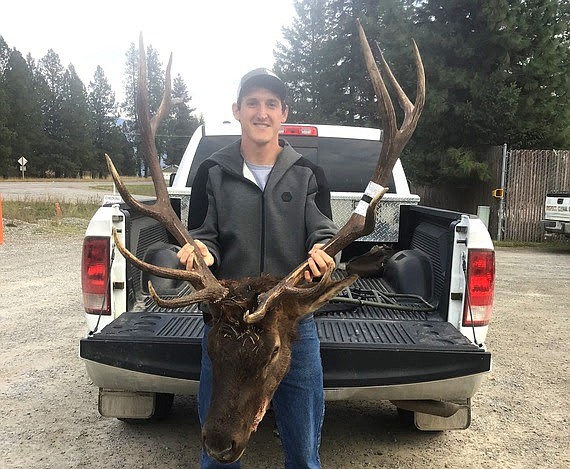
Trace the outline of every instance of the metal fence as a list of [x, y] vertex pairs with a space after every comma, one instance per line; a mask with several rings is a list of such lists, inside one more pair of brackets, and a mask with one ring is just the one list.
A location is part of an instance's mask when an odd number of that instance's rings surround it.
[[499, 221], [500, 201], [492, 196], [493, 189], [501, 188], [501, 173], [505, 170], [505, 195], [503, 206], [503, 220], [501, 234], [501, 239], [513, 241], [540, 241], [545, 238], [540, 222], [544, 216], [544, 206], [546, 193], [552, 191], [570, 191], [570, 150], [509, 150], [505, 168], [502, 167], [502, 147], [490, 147], [484, 158], [489, 165], [491, 176], [490, 180], [468, 188], [452, 187], [448, 184], [442, 187], [412, 185], [411, 190], [420, 196], [420, 204], [440, 208], [476, 214], [479, 206], [490, 206], [489, 231], [493, 239], [497, 239], [499, 232]]
[[503, 239], [521, 241], [539, 241], [543, 239], [544, 235], [540, 222], [544, 215], [544, 205], [547, 192], [568, 190], [570, 186], [570, 150], [511, 150], [508, 155], [506, 173], [504, 223]]

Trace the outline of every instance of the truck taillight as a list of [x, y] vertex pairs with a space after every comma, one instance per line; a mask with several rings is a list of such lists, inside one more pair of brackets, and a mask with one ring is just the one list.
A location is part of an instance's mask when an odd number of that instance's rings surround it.
[[467, 276], [467, 283], [468, 295], [464, 310], [463, 323], [464, 326], [484, 326], [489, 324], [491, 316], [494, 296], [495, 266], [495, 256], [494, 251], [488, 250], [470, 250], [468, 255]]
[[99, 314], [110, 315], [109, 273], [110, 265], [110, 237], [86, 237], [83, 244], [82, 263], [82, 286], [84, 306], [86, 312], [90, 314]]

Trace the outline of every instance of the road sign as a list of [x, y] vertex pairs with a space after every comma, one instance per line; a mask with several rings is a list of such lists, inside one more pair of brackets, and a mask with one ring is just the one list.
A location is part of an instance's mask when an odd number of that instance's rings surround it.
[[25, 157], [22, 156], [19, 160], [18, 158], [18, 162], [20, 165], [20, 170], [22, 174], [22, 179], [24, 179], [24, 175], [26, 170], [25, 164], [26, 165], [28, 161]]

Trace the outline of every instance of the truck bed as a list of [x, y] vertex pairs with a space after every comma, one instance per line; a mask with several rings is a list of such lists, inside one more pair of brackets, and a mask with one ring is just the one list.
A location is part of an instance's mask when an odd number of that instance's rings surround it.
[[[408, 297], [394, 297], [380, 278], [358, 279], [344, 295], [352, 303], [332, 302], [314, 314], [321, 343], [325, 388], [401, 385], [461, 377], [490, 371], [491, 354], [471, 343], [456, 329], [422, 301]], [[198, 381], [202, 338], [204, 326], [201, 312], [194, 306], [185, 309], [163, 310], [147, 298], [141, 311], [132, 311], [123, 314], [97, 334], [81, 339], [80, 354], [83, 359], [128, 370], [187, 380]], [[394, 305], [376, 306], [365, 303], [371, 301]], [[409, 309], [404, 311], [397, 309], [404, 305]]]

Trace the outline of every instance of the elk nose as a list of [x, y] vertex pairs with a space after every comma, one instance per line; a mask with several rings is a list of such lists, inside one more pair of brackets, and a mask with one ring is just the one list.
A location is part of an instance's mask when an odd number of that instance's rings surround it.
[[219, 433], [215, 433], [203, 438], [203, 446], [209, 456], [221, 462], [232, 462], [235, 457], [233, 453], [236, 445], [235, 440], [230, 440]]

